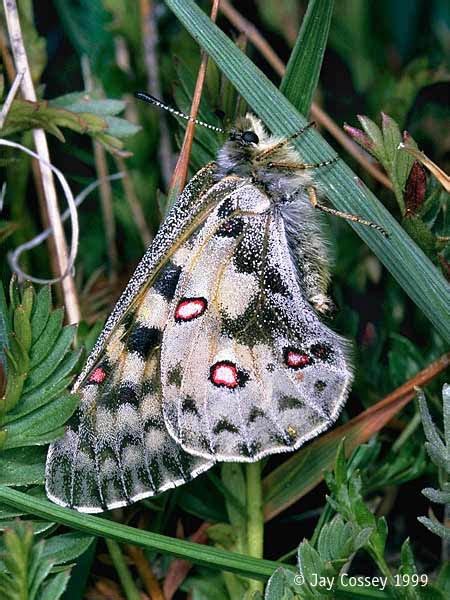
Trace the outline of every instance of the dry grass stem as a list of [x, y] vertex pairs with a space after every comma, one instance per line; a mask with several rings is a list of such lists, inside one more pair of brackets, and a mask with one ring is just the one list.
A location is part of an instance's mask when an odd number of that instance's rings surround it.
[[[144, 56], [147, 74], [148, 89], [150, 93], [157, 98], [162, 98], [161, 86], [159, 79], [159, 72], [157, 50], [158, 37], [156, 23], [155, 8], [152, 0], [139, 0], [140, 11], [142, 27], [142, 35], [144, 47]], [[166, 191], [167, 190], [172, 176], [173, 158], [168, 125], [167, 124], [166, 116], [162, 110], [159, 116], [160, 135], [160, 139], [158, 151], [160, 167]]]
[[[187, 177], [189, 164], [189, 160], [193, 142], [195, 130], [195, 123], [194, 121], [197, 117], [201, 99], [206, 73], [208, 61], [208, 56], [203, 50], [200, 55], [202, 56], [191, 105], [190, 114], [191, 120], [188, 121], [180, 153], [170, 184], [169, 197], [178, 195], [184, 188]], [[220, 0], [213, 0], [213, 4], [210, 17], [213, 22], [215, 22], [218, 12]]]
[[[41, 129], [34, 129], [33, 134], [36, 151], [40, 158], [39, 167], [44, 190], [49, 221], [54, 233], [56, 255], [59, 272], [55, 274], [61, 278], [61, 282], [68, 323], [78, 323], [81, 318], [79, 302], [75, 285], [71, 272], [72, 265], [69, 264], [67, 246], [58, 206], [58, 201], [52, 172], [49, 166], [51, 162], [45, 132]], [[23, 39], [16, 2], [15, 0], [4, 0], [4, 8], [9, 36], [17, 73], [23, 73], [21, 84], [21, 91], [24, 99], [36, 102], [37, 100]]]
[[131, 177], [123, 158], [117, 155], [115, 158], [117, 166], [123, 174], [123, 179], [122, 183], [126, 198], [130, 207], [131, 212], [142, 241], [146, 248], [151, 244], [153, 237], [147, 224], [143, 210], [135, 191]]

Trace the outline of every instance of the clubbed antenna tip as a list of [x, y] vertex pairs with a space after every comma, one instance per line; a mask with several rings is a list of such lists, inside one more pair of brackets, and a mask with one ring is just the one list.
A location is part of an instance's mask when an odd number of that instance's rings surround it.
[[194, 118], [164, 103], [153, 96], [145, 92], [138, 91], [134, 93], [135, 97], [148, 103], [152, 104], [169, 112], [186, 120], [202, 126], [214, 131], [224, 133], [223, 129], [209, 124], [202, 121]]

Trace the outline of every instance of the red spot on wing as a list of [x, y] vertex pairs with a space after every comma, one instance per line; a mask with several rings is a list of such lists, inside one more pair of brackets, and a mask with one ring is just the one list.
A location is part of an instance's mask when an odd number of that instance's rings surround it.
[[211, 366], [210, 373], [210, 379], [213, 384], [219, 387], [226, 387], [230, 389], [236, 388], [239, 384], [238, 370], [235, 364], [229, 361], [220, 361]]
[[311, 364], [312, 363], [312, 359], [309, 355], [302, 351], [293, 349], [285, 349], [285, 361], [288, 366], [294, 369], [301, 369]]
[[91, 383], [100, 384], [105, 380], [107, 375], [104, 369], [100, 367], [96, 367], [92, 372], [88, 380], [88, 383]]
[[207, 307], [207, 302], [205, 298], [199, 297], [193, 298], [184, 298], [180, 300], [176, 308], [175, 313], [175, 320], [178, 322], [184, 322], [192, 320], [202, 315], [205, 311]]

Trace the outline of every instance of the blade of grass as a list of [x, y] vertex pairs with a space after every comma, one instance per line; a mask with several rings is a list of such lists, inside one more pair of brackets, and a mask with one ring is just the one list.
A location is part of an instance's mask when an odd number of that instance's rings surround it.
[[307, 10], [303, 19], [300, 31], [286, 68], [286, 72], [280, 86], [280, 91], [289, 99], [299, 112], [305, 115], [309, 114], [313, 96], [317, 86], [326, 45], [333, 12], [334, 0], [310, 0]]
[[[381, 225], [389, 232], [388, 240], [378, 232], [356, 223], [350, 224], [379, 258], [411, 298], [446, 339], [450, 342], [450, 287], [442, 275], [399, 225], [392, 216], [343, 161], [340, 161], [316, 174], [316, 182], [337, 209], [355, 214]], [[201, 10], [192, 0], [165, 0], [166, 4], [176, 15], [198, 43], [202, 46], [253, 109], [271, 130], [274, 134], [287, 136], [297, 131], [306, 124], [306, 119], [302, 117], [287, 99], [270, 81]], [[307, 162], [315, 162], [334, 156], [334, 151], [316, 131], [311, 130], [294, 143]]]
[[78, 513], [72, 510], [60, 507], [46, 500], [36, 498], [0, 484], [0, 502], [30, 514], [35, 515], [50, 521], [68, 526], [74, 529], [120, 542], [134, 545], [187, 559], [197, 564], [237, 573], [245, 577], [259, 579], [265, 579], [271, 576], [275, 569], [279, 567], [280, 563], [266, 560], [253, 558], [248, 556], [215, 548], [146, 531], [111, 521], [101, 517]]
[[414, 377], [380, 401], [347, 423], [318, 438], [275, 469], [265, 478], [263, 484], [265, 503], [265, 521], [269, 520], [297, 501], [322, 481], [324, 472], [331, 469], [336, 456], [336, 452], [342, 437], [346, 438], [345, 449], [348, 456], [353, 449], [367, 441], [377, 432], [415, 396], [415, 387], [424, 385], [446, 369], [450, 364], [450, 352], [421, 371]]

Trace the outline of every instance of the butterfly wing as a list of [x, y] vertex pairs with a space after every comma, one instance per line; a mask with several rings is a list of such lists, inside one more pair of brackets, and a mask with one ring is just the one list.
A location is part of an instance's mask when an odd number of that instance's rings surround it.
[[282, 214], [255, 185], [249, 184], [233, 192], [208, 218], [183, 269], [170, 310], [161, 348], [161, 377], [165, 420], [170, 433], [187, 452], [209, 459], [235, 461], [254, 461], [268, 454], [294, 449], [327, 428], [335, 421], [347, 395], [352, 378], [345, 341], [322, 324], [302, 294], [297, 279], [297, 273], [288, 246]]
[[[169, 307], [187, 254], [183, 240], [188, 240], [218, 198], [207, 193], [213, 184], [214, 165], [209, 165], [193, 178], [167, 217], [153, 243], [143, 258], [107, 322], [74, 387], [81, 397], [81, 402], [63, 437], [49, 447], [46, 469], [46, 488], [48, 496], [57, 503], [87, 512], [96, 512], [121, 506], [180, 484], [211, 467], [210, 461], [186, 453], [167, 432], [162, 413], [162, 394], [160, 376], [160, 349], [162, 333], [168, 316]], [[227, 189], [226, 181], [217, 192]]]

